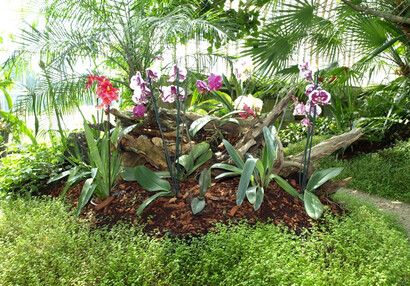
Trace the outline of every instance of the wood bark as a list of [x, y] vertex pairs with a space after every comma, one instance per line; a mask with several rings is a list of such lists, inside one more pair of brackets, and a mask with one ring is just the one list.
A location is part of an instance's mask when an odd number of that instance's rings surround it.
[[[313, 170], [313, 163], [320, 159], [324, 158], [328, 156], [342, 148], [351, 144], [360, 138], [362, 131], [359, 127], [358, 129], [354, 129], [346, 133], [333, 137], [318, 144], [312, 147], [310, 160], [312, 165], [310, 167], [311, 170]], [[303, 169], [303, 152], [296, 155], [285, 157], [282, 165], [282, 169], [279, 173], [279, 175], [286, 177], [290, 175], [291, 173], [296, 172], [301, 169]]]

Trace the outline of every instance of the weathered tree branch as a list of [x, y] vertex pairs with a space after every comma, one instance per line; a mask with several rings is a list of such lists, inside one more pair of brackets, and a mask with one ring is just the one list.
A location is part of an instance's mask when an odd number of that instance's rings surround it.
[[409, 24], [410, 26], [410, 18], [407, 18], [395, 15], [385, 13], [381, 12], [365, 7], [353, 4], [350, 1], [344, 0], [341, 1], [346, 4], [346, 5], [359, 12], [364, 12], [368, 14], [388, 20], [398, 24]]
[[265, 118], [260, 122], [255, 125], [243, 136], [241, 140], [239, 140], [235, 147], [239, 155], [243, 157], [246, 152], [253, 146], [258, 142], [262, 142], [263, 126], [269, 126], [275, 122], [277, 118], [278, 119], [285, 109], [289, 101], [294, 94], [296, 88], [293, 88]]
[[[326, 157], [345, 146], [349, 145], [359, 139], [362, 134], [362, 130], [359, 128], [346, 133], [333, 137], [318, 144], [312, 147], [310, 160], [312, 163], [318, 160]], [[296, 155], [285, 157], [284, 159], [282, 168], [279, 174], [282, 176], [287, 177], [292, 173], [297, 171], [303, 168], [302, 157], [303, 159], [303, 152]]]

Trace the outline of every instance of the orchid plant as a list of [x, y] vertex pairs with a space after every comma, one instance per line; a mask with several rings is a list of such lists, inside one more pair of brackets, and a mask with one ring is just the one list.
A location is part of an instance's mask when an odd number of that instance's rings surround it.
[[301, 120], [301, 124], [307, 128], [307, 138], [302, 161], [303, 170], [299, 174], [299, 178], [300, 194], [288, 183], [276, 174], [272, 174], [273, 177], [279, 185], [293, 196], [301, 198], [304, 202], [306, 210], [310, 217], [317, 219], [323, 214], [323, 206], [318, 198], [314, 193], [317, 189], [320, 186], [330, 179], [340, 174], [343, 168], [331, 168], [324, 170], [314, 172], [311, 176], [309, 182], [307, 182], [309, 171], [311, 152], [316, 119], [322, 112], [320, 105], [330, 105], [331, 96], [328, 92], [322, 89], [319, 85], [318, 72], [315, 80], [314, 80], [312, 71], [309, 67], [308, 63], [299, 66], [304, 78], [310, 83], [306, 86], [305, 95], [309, 96], [305, 104], [301, 103], [295, 98], [293, 98], [295, 103], [294, 115], [303, 115], [305, 118]]
[[77, 165], [70, 170], [62, 173], [50, 179], [49, 183], [60, 179], [68, 175], [68, 178], [62, 195], [64, 195], [69, 188], [74, 186], [83, 180], [85, 180], [78, 203], [77, 210], [77, 215], [79, 215], [82, 209], [94, 195], [103, 200], [110, 196], [111, 191], [115, 186], [115, 180], [120, 171], [121, 161], [116, 145], [120, 127], [116, 126], [112, 131], [109, 126], [110, 116], [110, 107], [113, 101], [118, 99], [118, 89], [114, 87], [109, 78], [102, 76], [89, 75], [85, 88], [88, 89], [97, 81], [97, 85], [96, 94], [100, 103], [96, 109], [104, 109], [107, 116], [107, 121], [104, 125], [104, 137], [95, 139], [93, 132], [88, 123], [84, 120], [84, 128], [89, 154], [90, 164], [89, 166], [84, 163]]
[[[217, 102], [220, 106], [210, 112], [215, 113], [215, 110], [223, 111], [224, 116], [219, 117], [211, 115], [197, 119], [191, 124], [189, 132], [191, 136], [195, 136], [195, 134], [211, 121], [218, 122], [218, 126], [220, 127], [225, 124], [232, 123], [239, 125], [239, 121], [231, 117], [237, 114], [242, 118], [246, 119], [250, 116], [256, 117], [254, 110], [249, 106], [254, 106], [254, 102], [250, 99], [246, 98], [243, 101], [241, 97], [239, 101], [232, 102], [232, 98], [226, 93], [220, 91], [223, 81], [229, 92], [232, 94], [232, 89], [230, 83], [224, 75], [216, 75], [211, 73], [207, 80], [207, 82], [202, 80], [197, 80], [196, 84], [198, 93], [201, 94], [211, 93], [213, 98], [212, 100]], [[210, 102], [207, 101], [201, 105], [204, 106]], [[258, 106], [262, 106], [259, 102]], [[250, 94], [250, 97], [254, 98]]]
[[[160, 191], [145, 201], [137, 211], [139, 215], [148, 204], [157, 198], [163, 196], [171, 196], [178, 195], [179, 191], [179, 184], [181, 177], [181, 167], [184, 167], [186, 177], [203, 163], [210, 158], [207, 147], [194, 149], [190, 154], [186, 155], [180, 156], [180, 148], [181, 134], [180, 130], [181, 116], [181, 112], [184, 106], [185, 95], [185, 91], [180, 87], [180, 83], [185, 80], [187, 75], [186, 70], [175, 65], [171, 71], [167, 81], [174, 84], [167, 86], [154, 88], [154, 83], [158, 82], [160, 77], [160, 73], [151, 69], [146, 70], [146, 79], [144, 80], [140, 72], [131, 78], [130, 87], [134, 91], [132, 99], [135, 103], [135, 107], [133, 109], [133, 113], [136, 118], [141, 118], [145, 115], [146, 109], [145, 105], [151, 100], [153, 105], [156, 119], [162, 139], [164, 151], [169, 172], [166, 176], [171, 178], [172, 182], [172, 187], [168, 182], [161, 179], [161, 175], [148, 169], [144, 166], [138, 166], [134, 168], [123, 168], [122, 176], [125, 180], [132, 181], [136, 181], [148, 191]], [[176, 129], [175, 159], [171, 160], [161, 124], [155, 91], [159, 94], [159, 99], [164, 103], [176, 103], [177, 110]], [[201, 148], [201, 152], [196, 152]]]

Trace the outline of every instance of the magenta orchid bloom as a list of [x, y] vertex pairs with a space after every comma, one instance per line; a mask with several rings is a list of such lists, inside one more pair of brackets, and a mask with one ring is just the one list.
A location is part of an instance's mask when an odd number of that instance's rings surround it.
[[139, 119], [144, 116], [146, 111], [146, 107], [142, 104], [141, 104], [134, 106], [133, 111], [133, 117], [135, 117]]
[[198, 87], [198, 91], [200, 94], [204, 94], [208, 92], [209, 90], [207, 83], [205, 81], [197, 80], [196, 84], [194, 84]]
[[[173, 85], [164, 87], [163, 88], [161, 92], [161, 100], [165, 103], [170, 103], [174, 102], [177, 98], [178, 94], [177, 93], [177, 87]], [[179, 95], [178, 99], [182, 101], [185, 97], [185, 93], [183, 89], [181, 88], [179, 88]]]
[[313, 116], [314, 112], [316, 112], [316, 117], [320, 117], [319, 116], [322, 112], [322, 110], [320, 106], [315, 104], [309, 100], [306, 102], [305, 109], [305, 115], [308, 116]]
[[293, 115], [306, 115], [306, 109], [304, 104], [302, 103], [297, 103], [294, 109]]
[[254, 111], [249, 107], [248, 108], [247, 104], [244, 104], [243, 109], [243, 110], [247, 112], [242, 113], [239, 113], [239, 116], [244, 119], [246, 119], [250, 116], [248, 115], [255, 117], [256, 115]]
[[315, 86], [314, 84], [310, 84], [306, 86], [305, 94], [309, 96], [310, 93], [315, 90]]
[[168, 79], [168, 82], [172, 82], [176, 80], [177, 76], [177, 72], [178, 73], [179, 81], [181, 81], [185, 80], [186, 76], [187, 73], [185, 69], [181, 68], [179, 68], [175, 65], [174, 64], [173, 72]]
[[307, 81], [313, 83], [313, 74], [309, 67], [308, 62], [307, 62], [304, 64], [299, 66], [299, 68], [303, 75]]
[[216, 75], [212, 73], [211, 74], [208, 78], [209, 89], [212, 90], [218, 91], [222, 86], [222, 77], [220, 75]]
[[317, 89], [313, 91], [309, 94], [309, 98], [312, 103], [316, 105], [317, 104], [326, 105], [330, 105], [330, 101], [331, 95], [327, 91], [323, 90], [320, 88]]
[[152, 69], [146, 69], [146, 72], [149, 77], [150, 77], [151, 81], [156, 82], [158, 82], [160, 75], [161, 74], [157, 71], [153, 71]]
[[144, 83], [144, 81], [142, 77], [140, 72], [137, 72], [136, 75], [132, 76], [131, 80], [130, 85], [129, 85], [131, 89], [135, 90], [138, 87], [143, 83]]
[[301, 120], [301, 125], [308, 127], [311, 125], [310, 122], [309, 118], [305, 118]]

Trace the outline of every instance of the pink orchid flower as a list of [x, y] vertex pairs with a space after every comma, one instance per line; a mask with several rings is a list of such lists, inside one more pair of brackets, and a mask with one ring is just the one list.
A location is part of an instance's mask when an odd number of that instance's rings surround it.
[[239, 113], [239, 116], [244, 119], [246, 119], [250, 116], [248, 115], [255, 117], [256, 115], [254, 111], [249, 107], [245, 104], [244, 103], [243, 110], [247, 112], [242, 113]]
[[133, 117], [135, 117], [139, 119], [144, 116], [146, 111], [146, 107], [142, 104], [134, 106], [133, 111]]
[[179, 68], [175, 65], [174, 64], [173, 73], [171, 73], [169, 79], [168, 77], [168, 82], [172, 82], [176, 80], [177, 76], [177, 72], [178, 73], [179, 81], [181, 81], [185, 80], [186, 76], [187, 73], [185, 69], [181, 68]]
[[216, 75], [212, 73], [211, 74], [208, 78], [208, 81], [209, 89], [212, 90], [218, 91], [222, 86], [222, 77], [220, 75]]
[[205, 81], [197, 80], [196, 84], [194, 84], [198, 87], [198, 91], [200, 94], [204, 94], [208, 92], [209, 90], [207, 83]]
[[331, 94], [324, 90], [323, 90], [320, 88], [317, 89], [313, 91], [308, 95], [310, 100], [313, 104], [330, 105]]

